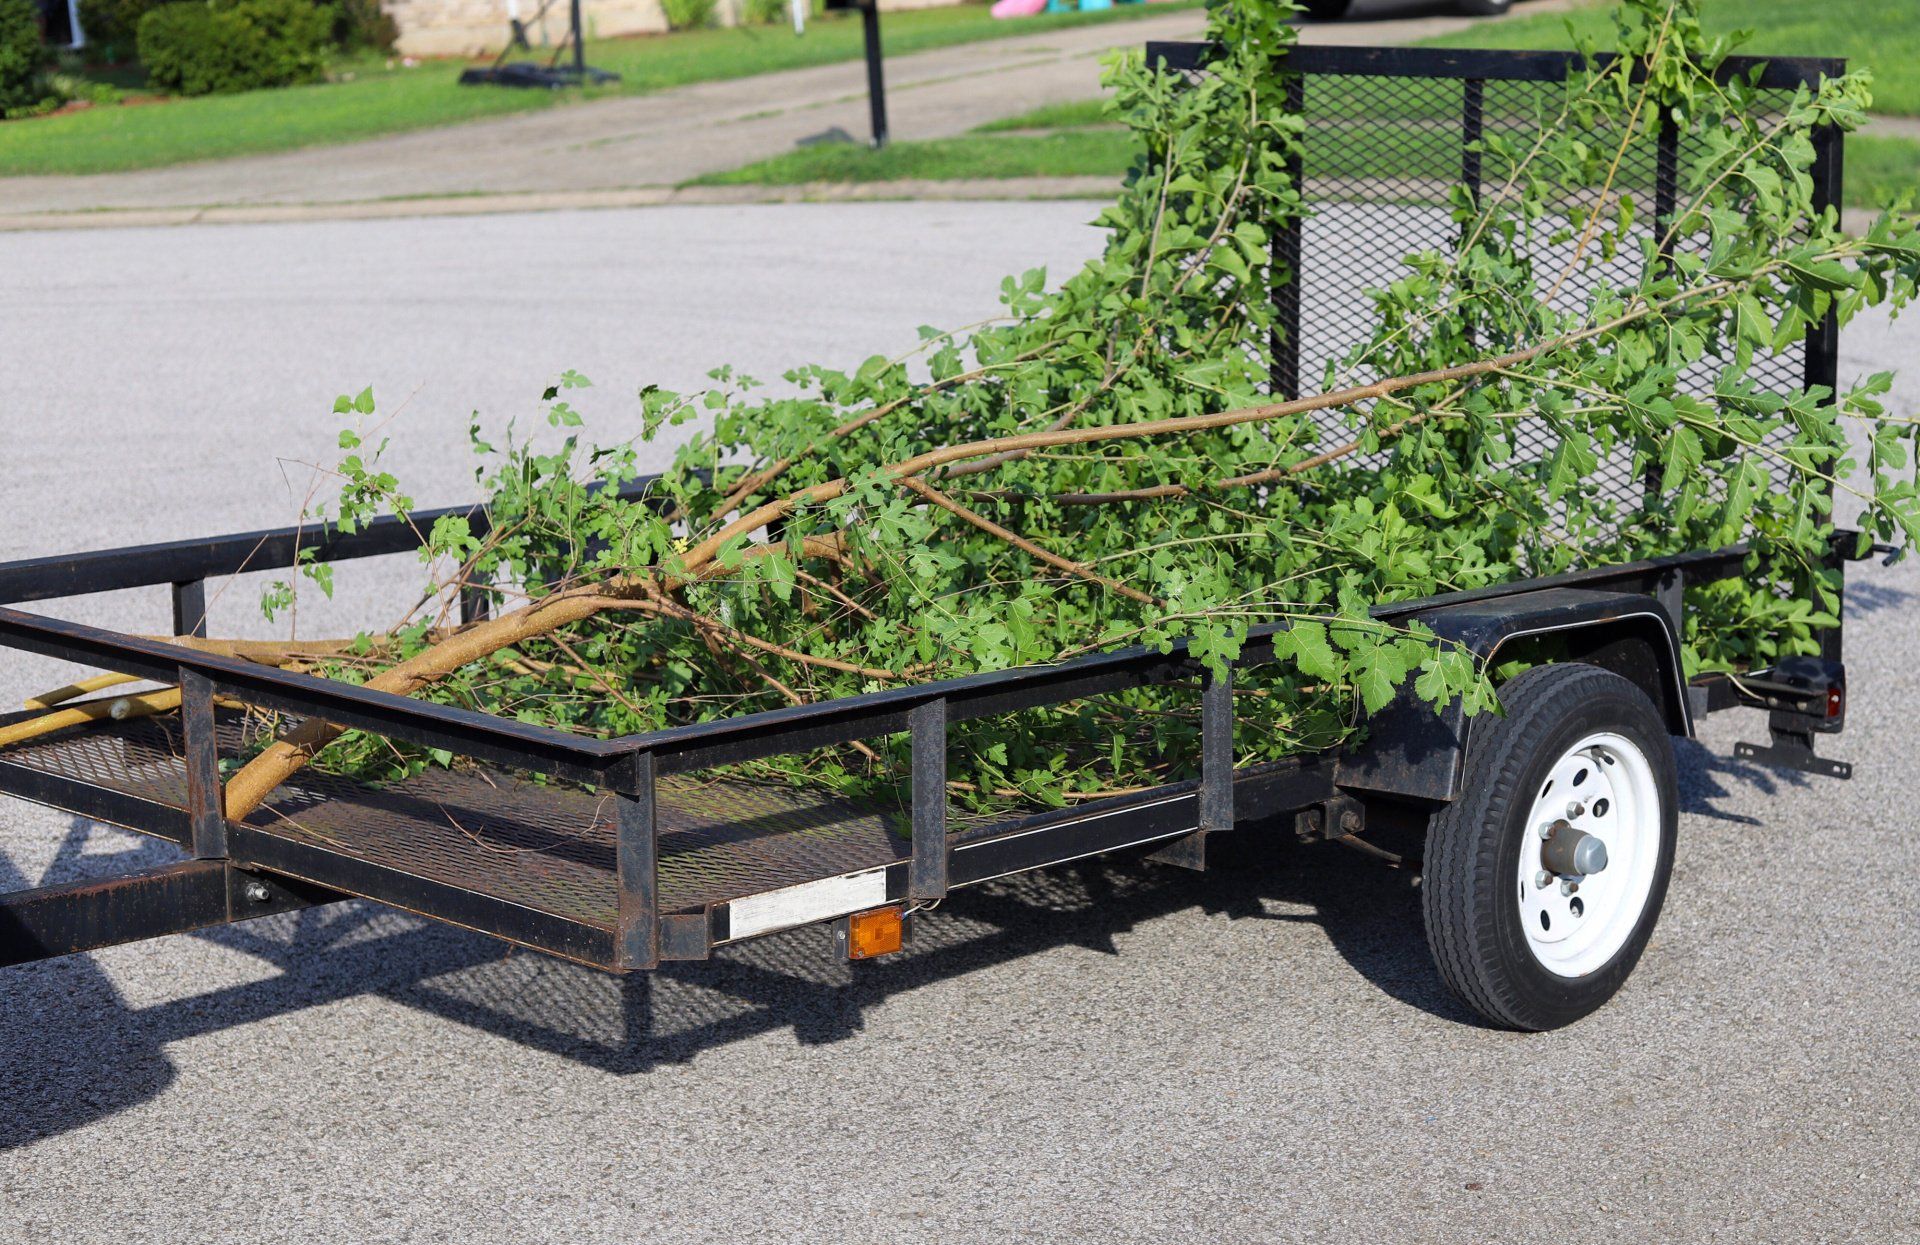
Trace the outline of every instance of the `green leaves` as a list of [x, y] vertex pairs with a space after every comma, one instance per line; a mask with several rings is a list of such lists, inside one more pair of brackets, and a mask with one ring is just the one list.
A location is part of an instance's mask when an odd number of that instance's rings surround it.
[[355, 413], [363, 415], [372, 415], [376, 409], [371, 385], [354, 396], [340, 395], [334, 400], [333, 409], [334, 414], [344, 414]]
[[[1253, 0], [1211, 11], [1212, 62], [1198, 81], [1155, 71], [1134, 54], [1109, 59], [1113, 111], [1147, 155], [1102, 217], [1106, 248], [1056, 285], [1035, 268], [1001, 283], [1002, 317], [952, 333], [922, 328], [912, 351], [843, 367], [799, 365], [770, 389], [724, 365], [695, 393], [639, 390], [639, 441], [586, 442], [577, 371], [544, 389], [540, 436], [470, 434], [487, 502], [483, 521], [442, 520], [427, 536], [430, 605], [387, 643], [400, 659], [431, 643], [462, 589], [481, 589], [503, 608], [583, 585], [627, 603], [449, 679], [430, 693], [449, 702], [597, 735], [667, 727], [1136, 645], [1187, 652], [1209, 671], [1233, 668], [1241, 763], [1340, 744], [1395, 699], [1494, 711], [1501, 671], [1425, 631], [1374, 620], [1373, 607], [1587, 566], [1747, 541], [1746, 577], [1690, 589], [1689, 668], [1740, 667], [1813, 647], [1838, 606], [1825, 558], [1833, 533], [1829, 479], [1870, 492], [1861, 524], [1883, 539], [1920, 532], [1914, 425], [1883, 410], [1884, 380], [1835, 395], [1783, 386], [1809, 325], [1911, 300], [1920, 271], [1920, 230], [1889, 218], [1852, 241], [1812, 207], [1810, 126], [1862, 116], [1863, 83], [1840, 78], [1786, 100], [1714, 71], [1727, 46], [1702, 35], [1693, 0], [1623, 0], [1616, 59], [1596, 57], [1530, 108], [1507, 104], [1480, 144], [1483, 185], [1377, 210], [1446, 221], [1417, 252], [1380, 255], [1351, 311], [1311, 323], [1328, 388], [1449, 369], [1453, 377], [1338, 407], [1168, 437], [1034, 447], [917, 473], [961, 512], [902, 486], [899, 465], [945, 447], [1050, 429], [1113, 428], [1261, 406], [1288, 331], [1275, 312], [1273, 242], [1308, 209], [1291, 177], [1308, 123], [1285, 109], [1289, 5]], [[1067, 800], [1191, 775], [1198, 742], [1196, 678], [955, 726], [953, 799], [974, 811]], [[905, 740], [893, 738], [755, 764], [748, 776], [883, 797], [900, 776]], [[340, 435], [338, 522], [346, 530], [407, 504], [362, 423]], [[1407, 148], [1442, 143], [1447, 173], [1459, 164], [1447, 115], [1363, 118]], [[1681, 135], [1678, 196], [1657, 204], [1635, 180], [1659, 160], [1663, 126]], [[733, 532], [691, 583], [688, 551], [779, 499], [798, 499], [771, 525]], [[645, 460], [671, 462], [644, 500], [620, 495]], [[1254, 628], [1273, 628], [1273, 661], [1251, 659]], [[371, 390], [335, 403], [339, 415], [372, 415]], [[394, 766], [392, 749], [366, 748], [352, 764]], [[294, 589], [278, 584], [262, 606], [288, 610]]]
[[1664, 451], [1661, 462], [1662, 470], [1660, 487], [1663, 492], [1673, 492], [1704, 462], [1704, 452], [1698, 435], [1691, 427], [1679, 426], [1670, 429], [1664, 440]]
[[1735, 297], [1736, 323], [1739, 340], [1751, 348], [1769, 348], [1773, 338], [1774, 330], [1768, 311], [1751, 291], [1742, 291]]
[[1339, 680], [1344, 673], [1343, 665], [1332, 646], [1327, 628], [1323, 622], [1312, 619], [1294, 620], [1286, 631], [1275, 637], [1274, 650], [1276, 657], [1292, 659], [1303, 675], [1316, 679]]
[[1836, 260], [1812, 257], [1804, 250], [1786, 259], [1784, 267], [1806, 287], [1825, 292], [1838, 292], [1853, 289], [1861, 279], [1858, 274]]

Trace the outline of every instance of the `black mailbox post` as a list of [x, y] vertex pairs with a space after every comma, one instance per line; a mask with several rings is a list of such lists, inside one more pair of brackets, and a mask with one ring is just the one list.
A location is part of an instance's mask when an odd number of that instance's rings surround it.
[[878, 0], [824, 0], [826, 10], [858, 10], [862, 17], [872, 132], [871, 146], [879, 150], [886, 145], [888, 136], [879, 21]]

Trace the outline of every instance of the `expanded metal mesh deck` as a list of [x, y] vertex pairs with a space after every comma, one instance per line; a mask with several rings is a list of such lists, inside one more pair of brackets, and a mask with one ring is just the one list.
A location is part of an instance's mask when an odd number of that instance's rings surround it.
[[[610, 794], [546, 785], [484, 768], [437, 769], [381, 787], [311, 771], [297, 776], [245, 822], [261, 832], [603, 930], [614, 928], [617, 898], [614, 864], [615, 801]], [[689, 912], [769, 890], [893, 863], [910, 853], [909, 841], [894, 831], [907, 821], [889, 809], [808, 791], [691, 777], [662, 779], [657, 794], [661, 912]], [[0, 752], [0, 762], [171, 808], [185, 809], [187, 783], [178, 719], [169, 716], [78, 728]], [[240, 714], [221, 714], [221, 755], [234, 756], [242, 746]]]

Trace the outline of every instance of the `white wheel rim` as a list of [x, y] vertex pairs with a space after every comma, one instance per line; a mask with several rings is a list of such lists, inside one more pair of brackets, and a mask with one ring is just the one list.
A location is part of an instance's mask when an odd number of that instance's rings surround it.
[[[1538, 792], [1527, 821], [1516, 880], [1521, 922], [1531, 953], [1544, 968], [1560, 977], [1580, 977], [1603, 967], [1627, 942], [1645, 910], [1656, 876], [1662, 844], [1663, 809], [1651, 762], [1637, 745], [1616, 733], [1597, 733], [1580, 740], [1559, 758]], [[1606, 847], [1606, 867], [1589, 875], [1553, 873], [1542, 854], [1547, 844], [1542, 833], [1563, 820], [1573, 830], [1597, 837]]]

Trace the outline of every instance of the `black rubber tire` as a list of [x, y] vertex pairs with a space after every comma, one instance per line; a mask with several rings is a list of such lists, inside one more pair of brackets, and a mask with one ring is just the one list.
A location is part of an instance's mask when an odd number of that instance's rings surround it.
[[[1430, 819], [1421, 887], [1427, 941], [1443, 980], [1465, 1003], [1493, 1024], [1538, 1032], [1565, 1026], [1597, 1010], [1620, 989], [1640, 957], [1654, 929], [1668, 887], [1677, 836], [1677, 774], [1667, 724], [1643, 691], [1625, 678], [1593, 666], [1573, 663], [1536, 667], [1514, 678], [1500, 689], [1506, 716], [1477, 720], [1473, 724], [1460, 797]], [[1661, 803], [1659, 854], [1647, 903], [1628, 939], [1608, 962], [1584, 976], [1568, 978], [1544, 969], [1529, 949], [1512, 889], [1534, 796], [1562, 754], [1596, 730], [1619, 733], [1637, 744], [1650, 762]]]
[[1513, 0], [1456, 0], [1457, 9], [1465, 15], [1480, 16], [1502, 16], [1510, 11]]
[[1352, 0], [1297, 0], [1315, 20], [1337, 20], [1345, 15], [1351, 6]]

